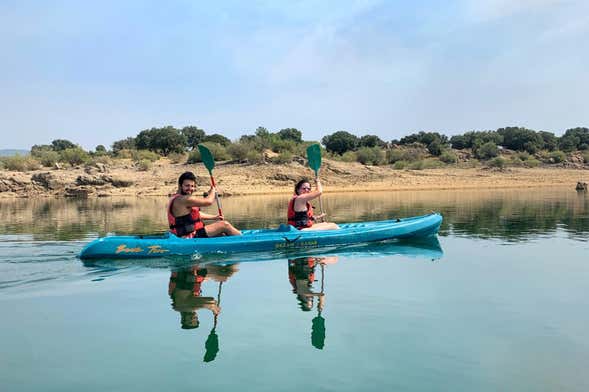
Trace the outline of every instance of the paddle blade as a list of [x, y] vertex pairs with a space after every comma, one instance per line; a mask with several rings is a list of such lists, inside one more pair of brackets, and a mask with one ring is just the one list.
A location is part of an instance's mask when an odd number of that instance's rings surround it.
[[201, 155], [201, 159], [205, 166], [209, 172], [210, 173], [213, 169], [215, 165], [214, 159], [211, 152], [210, 151], [206, 146], [202, 144], [198, 144], [198, 148]]
[[321, 150], [319, 144], [313, 144], [308, 147], [306, 151], [307, 153], [307, 157], [309, 164], [310, 168], [316, 172], [314, 173], [317, 173], [321, 165]]

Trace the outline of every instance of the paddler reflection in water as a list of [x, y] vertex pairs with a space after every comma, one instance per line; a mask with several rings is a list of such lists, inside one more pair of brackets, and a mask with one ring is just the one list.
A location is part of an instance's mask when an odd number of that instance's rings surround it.
[[[185, 172], [178, 178], [178, 193], [171, 197], [167, 210], [168, 220], [170, 227], [170, 231], [177, 236], [185, 238], [192, 238], [197, 237], [201, 238], [214, 237], [226, 235], [241, 235], [241, 232], [224, 219], [223, 215], [214, 215], [206, 214], [200, 211], [200, 207], [210, 206], [214, 203], [217, 190], [215, 187], [211, 186], [206, 197], [201, 197], [193, 196], [196, 186], [196, 176], [191, 172]], [[203, 220], [216, 220], [216, 222], [205, 226]]]
[[317, 223], [317, 221], [325, 216], [323, 213], [317, 216], [313, 215], [313, 208], [310, 201], [321, 196], [323, 191], [321, 183], [317, 178], [316, 183], [316, 189], [312, 191], [310, 183], [308, 179], [302, 179], [295, 185], [294, 194], [289, 202], [287, 215], [288, 219], [288, 224], [293, 226], [300, 230], [329, 230], [340, 229], [337, 224], [329, 222], [321, 222]]
[[[182, 329], [191, 329], [198, 328], [200, 323], [198, 317], [197, 311], [201, 309], [208, 309], [214, 314], [214, 324], [205, 343], [205, 353], [203, 361], [208, 362], [214, 360], [219, 350], [219, 342], [216, 330], [219, 315], [221, 310], [220, 305], [220, 300], [222, 284], [238, 271], [238, 264], [231, 265], [209, 265], [202, 267], [198, 265], [172, 272], [170, 277], [168, 293], [172, 301], [172, 308], [180, 313], [180, 321]], [[217, 299], [209, 296], [202, 296], [202, 285], [204, 281], [210, 279], [219, 283], [218, 288]]]
[[[300, 309], [306, 312], [312, 310], [314, 298], [317, 297], [317, 308], [318, 314], [312, 321], [311, 342], [314, 347], [318, 349], [323, 349], [325, 342], [325, 320], [321, 315], [325, 305], [324, 282], [325, 265], [330, 264], [334, 264], [338, 261], [337, 256], [331, 256], [327, 257], [304, 257], [288, 260], [288, 272], [289, 280], [293, 288], [293, 293], [297, 294]], [[315, 281], [315, 270], [317, 265], [321, 265], [321, 287], [320, 292], [313, 291], [313, 284]]]

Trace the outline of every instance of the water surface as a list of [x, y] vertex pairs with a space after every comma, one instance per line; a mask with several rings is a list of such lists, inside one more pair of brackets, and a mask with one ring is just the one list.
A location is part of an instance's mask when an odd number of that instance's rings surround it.
[[[338, 222], [383, 219], [440, 211], [445, 217], [438, 238], [419, 242], [366, 245], [330, 252], [315, 251], [302, 255], [248, 255], [239, 260], [183, 259], [82, 263], [76, 256], [87, 241], [108, 233], [151, 233], [165, 230], [165, 199], [23, 200], [0, 202], [0, 383], [6, 391], [123, 390], [210, 390], [311, 391], [402, 390], [407, 391], [588, 390], [589, 338], [587, 308], [589, 304], [589, 197], [566, 189], [540, 190], [401, 192], [365, 194], [326, 194], [324, 204], [331, 218]], [[239, 228], [279, 225], [284, 219], [287, 196], [228, 198], [224, 201], [224, 214]]]

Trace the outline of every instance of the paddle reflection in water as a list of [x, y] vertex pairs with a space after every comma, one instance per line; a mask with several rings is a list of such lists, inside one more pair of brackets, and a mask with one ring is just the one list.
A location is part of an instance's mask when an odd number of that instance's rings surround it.
[[[205, 343], [205, 352], [203, 362], [210, 362], [214, 360], [219, 350], [219, 340], [216, 330], [219, 315], [221, 311], [220, 305], [222, 285], [226, 281], [239, 270], [237, 264], [223, 265], [214, 265], [216, 264], [202, 265], [197, 264], [189, 267], [182, 268], [171, 272], [169, 283], [168, 293], [172, 301], [172, 308], [180, 313], [180, 323], [182, 329], [191, 329], [198, 328], [200, 324], [197, 311], [201, 309], [208, 309], [214, 314], [214, 324]], [[218, 287], [217, 298], [202, 295], [202, 285], [207, 280], [212, 280], [218, 283]]]
[[[321, 257], [302, 257], [288, 260], [288, 277], [293, 289], [293, 293], [297, 295], [300, 309], [304, 311], [311, 311], [313, 307], [314, 298], [317, 297], [317, 316], [312, 320], [311, 337], [311, 342], [314, 347], [318, 349], [323, 349], [325, 344], [326, 331], [325, 326], [325, 319], [320, 315], [325, 305], [325, 294], [324, 290], [325, 278], [325, 266], [328, 264], [335, 264], [338, 260], [338, 256], [325, 256]], [[319, 292], [313, 290], [313, 285], [316, 281], [315, 276], [315, 270], [319, 264], [321, 271], [321, 284]]]

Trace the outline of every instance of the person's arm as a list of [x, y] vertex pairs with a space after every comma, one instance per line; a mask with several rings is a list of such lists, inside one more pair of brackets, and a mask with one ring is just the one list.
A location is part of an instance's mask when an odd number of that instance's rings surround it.
[[217, 214], [217, 215], [208, 214], [204, 213], [201, 210], [200, 215], [201, 219], [206, 220], [222, 220], [223, 218], [223, 216]]
[[216, 189], [211, 186], [206, 197], [189, 196], [182, 199], [183, 204], [187, 207], [206, 207], [212, 205], [215, 201], [215, 195]]
[[314, 191], [302, 194], [298, 196], [297, 197], [295, 201], [296, 202], [300, 200], [306, 202], [307, 202], [314, 199], [318, 197], [322, 194], [322, 186], [320, 181], [316, 179], [315, 185], [316, 183], [316, 188]]

